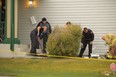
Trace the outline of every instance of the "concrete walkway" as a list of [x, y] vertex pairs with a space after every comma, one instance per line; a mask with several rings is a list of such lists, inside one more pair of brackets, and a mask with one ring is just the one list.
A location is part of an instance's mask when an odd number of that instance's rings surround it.
[[27, 55], [30, 54], [28, 52], [24, 52], [14, 51], [15, 52], [8, 50], [0, 50], [0, 58], [43, 58], [41, 57], [31, 56]]

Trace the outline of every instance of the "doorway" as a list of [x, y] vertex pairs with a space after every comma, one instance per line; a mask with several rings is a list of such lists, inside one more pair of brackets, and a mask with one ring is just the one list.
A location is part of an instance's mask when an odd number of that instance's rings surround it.
[[5, 32], [6, 20], [6, 0], [0, 0], [0, 43], [4, 40], [5, 36]]

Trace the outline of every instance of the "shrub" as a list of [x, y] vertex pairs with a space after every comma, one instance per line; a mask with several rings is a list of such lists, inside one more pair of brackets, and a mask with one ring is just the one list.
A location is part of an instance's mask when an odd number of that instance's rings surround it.
[[65, 56], [77, 56], [78, 50], [79, 52], [81, 38], [82, 36], [82, 30], [80, 26], [81, 25], [71, 25], [66, 27], [64, 28], [65, 27], [58, 28], [60, 27], [55, 27], [53, 31], [49, 36], [47, 44], [47, 51], [48, 51], [50, 55]]

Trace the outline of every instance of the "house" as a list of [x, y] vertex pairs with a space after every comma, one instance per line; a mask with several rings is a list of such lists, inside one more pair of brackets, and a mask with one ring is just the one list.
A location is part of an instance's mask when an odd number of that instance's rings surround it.
[[[71, 21], [73, 23], [82, 25], [82, 28], [86, 26], [87, 27], [91, 29], [92, 29], [95, 34], [94, 47], [93, 46], [94, 53], [105, 53], [108, 47], [104, 45], [106, 43], [101, 39], [102, 35], [103, 35], [107, 33], [116, 33], [116, 0], [30, 0], [32, 1], [32, 4], [29, 5], [29, 0], [14, 0], [15, 13], [14, 18], [15, 19], [14, 26], [14, 42], [15, 44], [28, 45], [30, 44], [30, 32], [37, 26], [31, 24], [30, 19], [31, 16], [34, 16], [37, 22], [41, 21], [42, 16], [43, 17], [46, 17], [51, 24], [52, 26], [52, 28], [57, 25], [61, 26], [65, 24], [67, 21]], [[4, 34], [5, 38], [3, 43], [6, 44], [10, 44], [11, 30], [11, 11], [12, 11], [10, 7], [11, 7], [11, 1], [13, 0], [5, 0], [5, 7], [6, 16], [4, 29]], [[4, 23], [0, 21], [0, 27], [1, 29], [1, 24]], [[0, 2], [2, 1], [4, 1], [4, 0], [0, 0]], [[0, 3], [0, 7], [1, 7], [1, 3]], [[1, 11], [0, 9], [0, 13], [2, 13]], [[0, 16], [1, 18], [1, 14]]]

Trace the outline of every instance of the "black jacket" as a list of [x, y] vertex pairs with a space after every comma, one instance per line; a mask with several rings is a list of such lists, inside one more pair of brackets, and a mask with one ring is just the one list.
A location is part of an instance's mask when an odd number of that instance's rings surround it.
[[[37, 35], [38, 31], [37, 28], [42, 25], [39, 24], [42, 24], [42, 20], [41, 23], [40, 21], [34, 30], [34, 31]], [[49, 33], [53, 32], [52, 31], [51, 26], [49, 22], [45, 22], [49, 25]], [[43, 31], [43, 29], [41, 28], [39, 33], [41, 34]]]
[[87, 42], [93, 41], [94, 39], [94, 34], [92, 30], [88, 29], [88, 32], [86, 34], [83, 30], [82, 42], [81, 40], [82, 43], [86, 41]]

